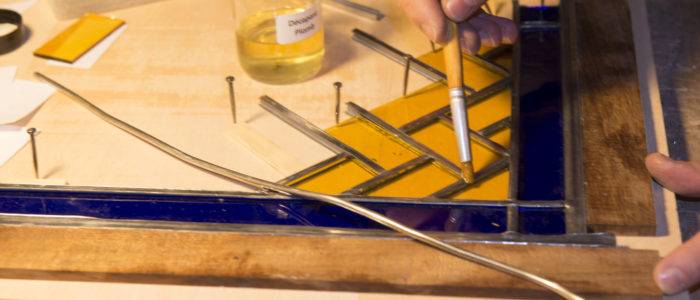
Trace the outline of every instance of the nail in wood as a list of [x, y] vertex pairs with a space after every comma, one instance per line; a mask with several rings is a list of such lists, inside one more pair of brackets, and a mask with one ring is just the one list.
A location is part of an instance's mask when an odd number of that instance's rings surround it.
[[334, 83], [335, 91], [335, 120], [337, 125], [339, 123], [340, 115], [340, 91], [342, 87], [342, 83], [340, 82], [336, 82]]
[[408, 82], [410, 69], [410, 65], [413, 58], [410, 54], [406, 54], [404, 55], [405, 61], [404, 77], [403, 82], [403, 96], [407, 96]]
[[229, 76], [225, 78], [228, 84], [229, 90], [230, 104], [231, 106], [233, 121], [235, 125], [237, 123], [236, 108], [235, 96], [234, 89], [234, 85], [235, 77], [233, 76]]
[[27, 131], [30, 137], [30, 141], [32, 153], [33, 165], [36, 180], [37, 179], [39, 179], [39, 173], [38, 162], [35, 137], [36, 131], [36, 129], [34, 128], [29, 128]]

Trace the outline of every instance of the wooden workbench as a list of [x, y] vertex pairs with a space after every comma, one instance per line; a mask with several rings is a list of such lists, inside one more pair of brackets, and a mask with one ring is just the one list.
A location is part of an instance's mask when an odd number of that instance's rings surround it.
[[[344, 99], [371, 109], [400, 95], [403, 72], [400, 66], [350, 40], [351, 28], [360, 28], [409, 53], [420, 54], [430, 50], [430, 44], [401, 13], [393, 1], [371, 2], [389, 15], [384, 21], [377, 23], [328, 9], [324, 13], [327, 35], [327, 58], [321, 74], [312, 80], [294, 86], [272, 86], [253, 81], [244, 74], [236, 60], [236, 50], [230, 1], [212, 1], [170, 0], [109, 12], [127, 21], [129, 28], [91, 70], [82, 70], [48, 66], [45, 61], [31, 56], [31, 51], [69, 23], [55, 19], [47, 3], [43, 1], [25, 13], [25, 22], [31, 30], [31, 37], [20, 50], [0, 57], [0, 65], [15, 64], [20, 66], [18, 78], [32, 78], [31, 72], [41, 71], [76, 90], [108, 111], [186, 151], [239, 171], [274, 180], [284, 177], [287, 171], [274, 168], [250, 148], [250, 140], [240, 140], [239, 130], [259, 134], [280, 148], [269, 149], [272, 155], [286, 155], [280, 159], [301, 168], [329, 156], [329, 152], [263, 111], [257, 104], [259, 95], [267, 94], [320, 127], [325, 128], [333, 123], [333, 81], [344, 82]], [[71, 185], [82, 186], [237, 191], [245, 188], [185, 166], [99, 120], [64, 96], [57, 94], [30, 118], [23, 119], [19, 125], [34, 126], [42, 131], [38, 141], [42, 175], [47, 178], [67, 180]], [[108, 233], [98, 231], [61, 231], [47, 236], [46, 245], [64, 245], [70, 238], [82, 237], [96, 241], [93, 247], [123, 247], [131, 240], [117, 229]], [[667, 213], [667, 230], [662, 238], [620, 238], [621, 242], [635, 248], [661, 250], [662, 255], [679, 242], [673, 214]], [[0, 170], [0, 182], [33, 183], [30, 152], [25, 148]], [[158, 231], [151, 233], [154, 247], [181, 240], [184, 245], [194, 245], [203, 239], [216, 243], [236, 242], [235, 238], [214, 234], [208, 236]], [[237, 129], [231, 125], [225, 75], [236, 75], [239, 116], [246, 129]], [[29, 228], [9, 229], [3, 228], [0, 232], [17, 249], [14, 258], [19, 258], [33, 240], [22, 238], [38, 234]], [[634, 258], [610, 251], [583, 249], [581, 255], [607, 265], [612, 257], [631, 262]], [[424, 254], [410, 241], [397, 241], [393, 248], [416, 252], [417, 258], [407, 264], [426, 264], [433, 254]], [[197, 267], [185, 267], [168, 282], [196, 284]], [[584, 279], [566, 277], [558, 267], [568, 261], [563, 257], [540, 270], [559, 279], [575, 281]], [[653, 293], [654, 288], [642, 271], [650, 268], [650, 264], [641, 264], [638, 269], [642, 285], [634, 287], [645, 293]], [[378, 290], [420, 292], [420, 287], [404, 290], [394, 287], [398, 282], [413, 282], [396, 274], [384, 274], [397, 277]], [[71, 261], [59, 261], [55, 266], [58, 271], [68, 265], [84, 265], [101, 258], [87, 255]], [[128, 281], [123, 275], [107, 276], [99, 264], [94, 264], [96, 279]], [[549, 247], [533, 247], [531, 260], [552, 257]], [[510, 254], [507, 250], [492, 252], [497, 257], [527, 263], [528, 257]], [[145, 259], [133, 272], [156, 272], [157, 265], [147, 266]], [[412, 75], [411, 88], [418, 88], [428, 83], [425, 79]], [[42, 277], [28, 272], [19, 271], [5, 276], [24, 278]], [[317, 288], [316, 283], [280, 286], [288, 288]], [[115, 261], [135, 260], [125, 251], [123, 256], [114, 256]], [[339, 245], [362, 243], [361, 239], [338, 241]], [[576, 288], [596, 290], [590, 283], [584, 282]], [[668, 201], [673, 198], [666, 192], [666, 210], [675, 210]], [[348, 285], [353, 290], [373, 291], [372, 287], [364, 288]], [[454, 290], [455, 286], [438, 286], [433, 292], [440, 293], [440, 288]], [[656, 134], [665, 138], [661, 125], [657, 126]], [[621, 274], [612, 269], [608, 276], [612, 278]], [[178, 253], [183, 260], [194, 253]], [[653, 252], [640, 252], [641, 256], [653, 257]], [[476, 287], [486, 287], [491, 284], [486, 280]], [[438, 270], [436, 275], [458, 271]], [[69, 273], [56, 279], [72, 279]], [[21, 270], [28, 265], [18, 264], [16, 269]], [[657, 117], [661, 111], [649, 111]], [[199, 253], [204, 258], [213, 253]], [[228, 284], [213, 280], [214, 284]]]

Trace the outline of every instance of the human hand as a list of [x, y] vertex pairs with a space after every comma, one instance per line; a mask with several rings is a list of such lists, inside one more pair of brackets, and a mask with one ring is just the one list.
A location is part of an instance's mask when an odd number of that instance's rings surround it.
[[[684, 291], [700, 283], [700, 233], [695, 236], [679, 247], [675, 249], [660, 262], [656, 266], [654, 272], [654, 279], [663, 292], [667, 294], [676, 294]], [[658, 153], [654, 153], [647, 156], [645, 163], [652, 176], [663, 185], [670, 190], [681, 195], [693, 197], [700, 197], [700, 162], [676, 161]]]
[[476, 53], [482, 44], [493, 47], [503, 44], [512, 44], [517, 40], [518, 34], [517, 28], [511, 20], [491, 15], [482, 11], [481, 7], [487, 0], [399, 0], [400, 5], [414, 23], [418, 25], [431, 41], [441, 44], [446, 43], [449, 38], [447, 22], [448, 18], [459, 23], [459, 34], [461, 34], [461, 44], [463, 51], [472, 54]]

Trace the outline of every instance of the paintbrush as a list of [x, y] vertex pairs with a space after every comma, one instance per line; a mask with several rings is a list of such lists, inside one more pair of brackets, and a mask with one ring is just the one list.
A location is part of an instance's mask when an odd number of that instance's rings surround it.
[[468, 118], [464, 91], [462, 58], [458, 26], [455, 22], [448, 21], [449, 33], [450, 39], [443, 49], [450, 100], [451, 111], [454, 131], [456, 137], [463, 178], [465, 182], [470, 183], [474, 182], [474, 171], [471, 152], [468, 123]]

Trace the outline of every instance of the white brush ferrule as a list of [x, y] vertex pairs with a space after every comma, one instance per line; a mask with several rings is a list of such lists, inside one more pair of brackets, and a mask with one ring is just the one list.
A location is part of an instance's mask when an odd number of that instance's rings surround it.
[[449, 88], [450, 105], [454, 131], [457, 143], [459, 156], [461, 162], [469, 162], [472, 160], [471, 153], [468, 124], [466, 105], [466, 100], [463, 88], [459, 87], [457, 88]]

